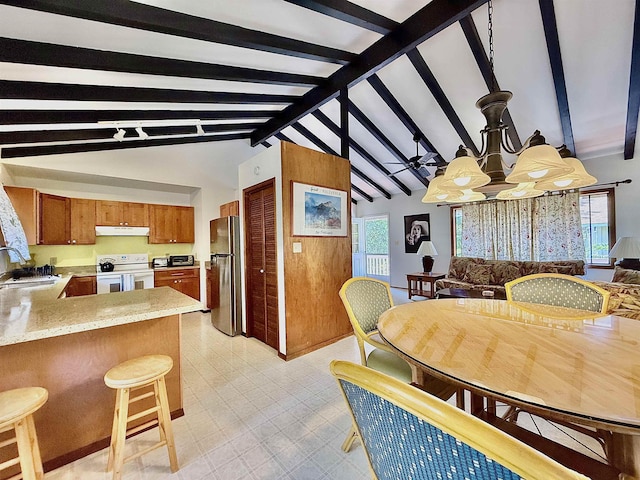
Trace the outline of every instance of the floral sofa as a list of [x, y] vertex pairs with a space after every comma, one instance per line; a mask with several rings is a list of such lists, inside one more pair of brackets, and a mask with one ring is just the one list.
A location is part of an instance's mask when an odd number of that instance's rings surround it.
[[446, 288], [458, 288], [481, 291], [486, 290], [505, 292], [504, 284], [522, 276], [539, 273], [558, 273], [572, 275], [581, 275], [585, 273], [583, 261], [573, 260], [539, 262], [533, 261], [485, 260], [481, 258], [467, 257], [459, 257], [453, 256], [450, 262], [448, 274], [446, 278], [435, 281], [436, 290]]
[[593, 283], [610, 292], [610, 296], [608, 309], [608, 313], [640, 320], [640, 271], [620, 268], [616, 266], [611, 282], [594, 281]]

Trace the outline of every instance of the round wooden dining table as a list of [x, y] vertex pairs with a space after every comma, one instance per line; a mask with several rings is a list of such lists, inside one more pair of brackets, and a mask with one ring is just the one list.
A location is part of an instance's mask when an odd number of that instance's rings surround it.
[[592, 427], [603, 433], [608, 461], [623, 472], [640, 479], [640, 345], [640, 321], [622, 317], [560, 307], [492, 299], [443, 299], [416, 302], [395, 306], [381, 315], [377, 325], [380, 335], [396, 352], [414, 366], [414, 371], [446, 380], [479, 396], [500, 401], [549, 418]]

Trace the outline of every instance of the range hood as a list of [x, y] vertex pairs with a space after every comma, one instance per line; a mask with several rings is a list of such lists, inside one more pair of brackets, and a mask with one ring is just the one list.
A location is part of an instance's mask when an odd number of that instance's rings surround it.
[[96, 236], [149, 236], [149, 227], [141, 227], [119, 226], [96, 226]]

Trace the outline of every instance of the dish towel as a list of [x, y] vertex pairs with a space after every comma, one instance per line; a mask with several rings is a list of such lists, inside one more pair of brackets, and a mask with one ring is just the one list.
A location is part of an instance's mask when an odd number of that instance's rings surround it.
[[[12, 247], [19, 251], [25, 260], [30, 260], [30, 255], [28, 245], [24, 230], [15, 210], [2, 184], [0, 182], [0, 227], [7, 247]], [[8, 250], [10, 261], [16, 263], [20, 262], [20, 258], [14, 251]]]

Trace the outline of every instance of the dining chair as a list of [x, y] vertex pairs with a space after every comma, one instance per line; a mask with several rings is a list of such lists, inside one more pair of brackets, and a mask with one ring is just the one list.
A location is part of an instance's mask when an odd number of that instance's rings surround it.
[[592, 283], [574, 276], [554, 273], [542, 273], [523, 276], [505, 284], [507, 301], [518, 301], [586, 310], [603, 314], [607, 312], [610, 293]]
[[329, 368], [339, 384], [362, 442], [373, 479], [411, 478], [416, 480], [438, 478], [446, 479], [489, 478], [542, 480], [559, 479], [585, 479], [589, 478], [563, 466], [547, 456], [487, 423], [444, 401], [382, 373], [350, 362], [333, 360]]
[[[365, 277], [355, 277], [346, 281], [339, 290], [339, 295], [344, 305], [353, 328], [354, 333], [359, 348], [362, 365], [384, 373], [408, 384], [412, 382], [412, 370], [409, 364], [395, 353], [380, 337], [377, 328], [378, 319], [381, 314], [393, 306], [393, 300], [390, 288], [388, 283], [376, 279]], [[418, 386], [443, 399], [449, 399], [458, 389], [443, 381], [429, 377], [423, 385]], [[350, 431], [342, 447], [345, 452], [349, 451], [353, 442], [358, 436], [354, 425]], [[368, 354], [364, 344], [370, 345]]]

